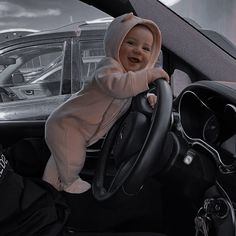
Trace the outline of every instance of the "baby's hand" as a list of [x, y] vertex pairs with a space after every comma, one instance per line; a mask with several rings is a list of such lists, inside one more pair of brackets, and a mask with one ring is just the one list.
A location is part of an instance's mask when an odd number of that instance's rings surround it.
[[155, 94], [151, 93], [147, 93], [147, 99], [151, 107], [154, 108], [154, 107], [157, 102], [157, 96]]
[[166, 71], [165, 71], [161, 68], [160, 67], [158, 68], [157, 67], [149, 69], [149, 72], [151, 76], [149, 82], [155, 81], [156, 79], [163, 78], [168, 82], [169, 82], [169, 76]]

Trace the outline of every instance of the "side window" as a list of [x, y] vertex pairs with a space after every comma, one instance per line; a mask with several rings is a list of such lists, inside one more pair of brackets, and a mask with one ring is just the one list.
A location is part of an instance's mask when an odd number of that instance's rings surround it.
[[173, 74], [172, 74], [170, 79], [171, 81], [171, 86], [174, 97], [177, 97], [188, 85], [192, 83], [191, 79], [188, 74], [183, 71], [179, 70], [180, 69], [175, 69]]
[[[46, 97], [59, 95], [60, 91], [62, 71], [62, 66], [64, 51], [63, 43], [59, 43], [55, 44], [46, 44], [34, 46], [31, 46], [10, 51], [4, 54], [4, 57], [9, 58], [15, 58], [15, 63], [4, 67], [4, 69], [0, 71], [0, 78], [1, 96], [2, 102], [7, 102], [12, 101], [33, 99]], [[2, 89], [4, 92], [3, 94]]]
[[89, 42], [83, 41], [85, 42], [80, 42], [80, 54], [81, 56], [80, 76], [82, 83], [86, 83], [87, 80], [91, 78], [91, 76], [96, 68], [98, 63], [102, 58], [105, 54], [103, 45], [103, 41], [93, 41]]

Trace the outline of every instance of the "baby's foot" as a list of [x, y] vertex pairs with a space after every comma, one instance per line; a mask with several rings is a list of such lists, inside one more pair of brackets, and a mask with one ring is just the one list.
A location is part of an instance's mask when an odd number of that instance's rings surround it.
[[77, 179], [77, 180], [72, 183], [72, 184], [65, 188], [64, 189], [65, 192], [71, 193], [75, 193], [79, 194], [84, 192], [90, 189], [91, 187], [91, 185], [87, 182], [83, 180], [80, 178]]

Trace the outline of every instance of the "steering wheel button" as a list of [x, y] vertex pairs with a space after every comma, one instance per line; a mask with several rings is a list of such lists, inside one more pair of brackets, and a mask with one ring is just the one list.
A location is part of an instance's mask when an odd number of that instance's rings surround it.
[[186, 165], [190, 165], [191, 164], [193, 160], [193, 156], [192, 156], [188, 154], [188, 155], [185, 156], [184, 160], [183, 160]]

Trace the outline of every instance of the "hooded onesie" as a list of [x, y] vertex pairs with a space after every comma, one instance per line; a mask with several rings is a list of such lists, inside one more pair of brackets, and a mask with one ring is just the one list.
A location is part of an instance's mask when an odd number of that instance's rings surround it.
[[[43, 179], [52, 184], [56, 189], [74, 193], [82, 193], [90, 188], [90, 184], [82, 180], [79, 176], [79, 174], [84, 165], [86, 154], [86, 147], [94, 143], [103, 137], [120, 117], [127, 111], [131, 103], [132, 97], [149, 89], [148, 84], [153, 81], [148, 69], [153, 68], [159, 56], [161, 45], [161, 34], [159, 29], [156, 24], [152, 21], [134, 16], [131, 12], [115, 18], [108, 27], [104, 40], [105, 56], [98, 64], [97, 68], [93, 75], [92, 79], [88, 81], [80, 91], [72, 95], [71, 98], [57, 108], [49, 117], [46, 122], [45, 131], [45, 136], [46, 142], [50, 150], [51, 155], [45, 169]], [[129, 31], [138, 24], [145, 25], [152, 32], [154, 40], [151, 55], [151, 59], [145, 68], [134, 72], [125, 70], [119, 59], [119, 51], [123, 40]]]

